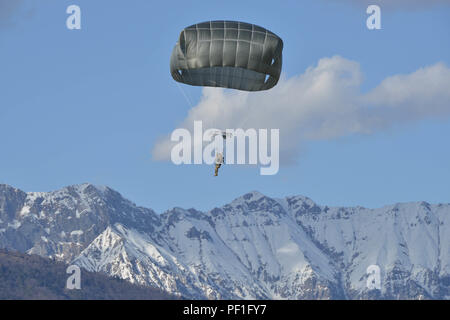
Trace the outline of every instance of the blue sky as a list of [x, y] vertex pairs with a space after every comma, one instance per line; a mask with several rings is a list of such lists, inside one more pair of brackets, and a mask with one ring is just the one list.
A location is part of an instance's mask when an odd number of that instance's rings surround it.
[[[281, 36], [284, 41], [283, 73], [286, 79], [304, 74], [308, 67], [316, 67], [320, 59], [336, 56], [358, 63], [363, 77], [361, 93], [369, 92], [387, 78], [400, 74], [409, 74], [440, 62], [450, 67], [450, 6], [442, 4], [430, 6], [425, 3], [410, 9], [401, 6], [382, 8], [382, 30], [369, 31], [366, 27], [365, 7], [352, 1], [185, 1], [62, 1], [18, 1], [8, 14], [0, 15], [0, 100], [0, 182], [12, 185], [26, 191], [51, 191], [67, 185], [89, 182], [112, 187], [134, 202], [161, 212], [172, 207], [207, 209], [222, 205], [249, 191], [256, 190], [273, 197], [302, 194], [321, 204], [376, 207], [389, 203], [409, 201], [450, 202], [450, 149], [448, 145], [450, 134], [450, 107], [436, 114], [419, 116], [412, 121], [390, 121], [386, 127], [369, 133], [353, 133], [302, 142], [294, 164], [282, 166], [276, 176], [260, 176], [258, 167], [225, 166], [216, 179], [211, 166], [176, 166], [169, 162], [153, 161], [151, 152], [156, 142], [186, 120], [190, 107], [169, 73], [169, 58], [180, 31], [186, 26], [207, 20], [224, 19], [244, 21], [261, 25]], [[72, 4], [80, 5], [82, 13], [82, 30], [66, 29], [66, 8]], [[202, 96], [202, 88], [183, 86], [186, 93], [196, 105]], [[430, 102], [423, 110], [440, 103], [439, 97], [424, 100]], [[0, 0], [0, 5], [7, 6], [8, 0]]]

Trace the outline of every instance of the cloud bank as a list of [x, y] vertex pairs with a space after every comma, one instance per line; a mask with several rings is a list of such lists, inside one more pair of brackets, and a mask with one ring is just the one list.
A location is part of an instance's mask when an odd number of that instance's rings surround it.
[[[388, 77], [366, 94], [361, 92], [363, 77], [359, 63], [337, 56], [333, 57], [320, 59], [316, 66], [308, 68], [303, 74], [286, 79], [282, 78], [277, 86], [269, 91], [253, 93], [212, 88], [204, 88], [200, 102], [190, 110], [187, 116], [179, 127], [192, 131], [194, 121], [202, 119], [204, 128], [217, 128], [224, 129], [241, 128], [245, 129], [252, 128], [280, 129], [280, 161], [285, 164], [293, 162], [301, 150], [303, 141], [333, 139], [353, 134], [369, 134], [400, 123], [415, 121], [431, 117], [450, 116], [450, 69], [443, 63], [439, 63], [419, 69], [413, 73]], [[152, 151], [153, 159], [161, 161], [170, 160], [170, 151], [173, 145], [169, 135], [157, 142]]]

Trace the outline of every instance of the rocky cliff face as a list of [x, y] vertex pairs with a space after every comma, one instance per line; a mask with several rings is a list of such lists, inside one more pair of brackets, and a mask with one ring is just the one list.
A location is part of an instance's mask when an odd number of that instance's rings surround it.
[[[101, 271], [137, 283], [158, 287], [168, 292], [192, 298], [223, 299], [381, 299], [450, 299], [450, 204], [433, 205], [423, 202], [392, 205], [377, 209], [356, 208], [333, 208], [318, 205], [302, 196], [273, 199], [256, 192], [249, 193], [220, 208], [205, 212], [176, 208], [159, 215], [149, 209], [138, 207], [111, 189], [84, 184], [48, 193], [26, 193], [5, 185], [0, 185], [0, 246], [21, 251], [55, 258], [68, 263], [75, 263], [90, 271]], [[381, 289], [369, 289], [367, 267], [379, 266]]]

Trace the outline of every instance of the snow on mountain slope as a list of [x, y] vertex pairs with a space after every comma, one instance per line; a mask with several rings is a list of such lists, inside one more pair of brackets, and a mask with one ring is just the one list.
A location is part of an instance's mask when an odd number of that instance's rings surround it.
[[[56, 258], [69, 263], [75, 263], [88, 270], [99, 271], [137, 283], [156, 287], [185, 297], [215, 299], [316, 299], [405, 298], [418, 299], [423, 298], [450, 299], [450, 204], [431, 205], [426, 202], [398, 204], [376, 209], [355, 208], [332, 208], [315, 204], [312, 200], [301, 196], [273, 199], [256, 192], [249, 193], [220, 208], [205, 212], [175, 208], [159, 216], [151, 210], [136, 206], [111, 189], [84, 184], [48, 193], [26, 193], [5, 185], [0, 185], [0, 246]], [[371, 265], [379, 265], [381, 272], [381, 290], [368, 290], [367, 285], [367, 268]]]
[[[295, 222], [278, 202], [255, 192], [245, 195], [220, 209], [216, 209], [211, 212], [218, 234], [236, 254], [245, 266], [260, 283], [264, 284], [266, 291], [266, 296], [270, 298], [305, 298], [338, 297], [338, 290], [332, 285], [337, 279], [338, 272], [334, 267], [327, 256], [322, 253], [301, 228], [296, 227]], [[302, 290], [306, 282], [312, 279], [317, 282], [317, 287], [328, 288], [323, 292], [311, 292]]]
[[[372, 210], [363, 208], [334, 208], [305, 205], [302, 199], [298, 201], [295, 197], [288, 199], [290, 210], [300, 226], [304, 229], [333, 256], [340, 262], [344, 271], [346, 290], [350, 295], [359, 295], [363, 292], [368, 291], [366, 285], [366, 268], [371, 265], [377, 265], [381, 267], [382, 277], [386, 281], [380, 293], [388, 297], [394, 298], [400, 292], [392, 287], [397, 286], [405, 288], [410, 286], [417, 296], [431, 297], [440, 295], [449, 291], [449, 284], [438, 279], [448, 277], [450, 273], [448, 262], [450, 255], [450, 232], [449, 225], [450, 209], [449, 205], [431, 205], [424, 202], [399, 204]], [[302, 205], [298, 206], [299, 201]]]
[[133, 283], [137, 283], [165, 289], [168, 292], [187, 295], [196, 295], [201, 294], [194, 289], [191, 290], [189, 284], [193, 281], [183, 265], [178, 262], [176, 258], [172, 256], [162, 248], [155, 244], [146, 236], [134, 230], [130, 230], [119, 223], [109, 227], [94, 240], [73, 262], [83, 268], [97, 272], [101, 272], [127, 280]]
[[58, 191], [46, 193], [38, 192], [25, 193], [17, 189], [4, 185], [0, 185], [0, 219], [6, 222], [0, 228], [5, 228], [4, 232], [0, 233], [0, 245], [3, 247], [55, 258], [68, 263], [72, 260], [108, 226], [117, 222], [126, 224], [139, 230], [150, 231], [159, 224], [159, 217], [151, 210], [138, 207], [121, 197], [119, 193], [108, 188], [99, 188], [89, 184], [66, 187]]

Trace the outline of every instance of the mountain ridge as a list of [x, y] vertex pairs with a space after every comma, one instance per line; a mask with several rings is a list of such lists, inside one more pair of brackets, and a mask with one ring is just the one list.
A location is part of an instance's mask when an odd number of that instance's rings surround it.
[[[159, 214], [150, 209], [137, 206], [112, 188], [81, 184], [46, 193], [27, 193], [6, 185], [0, 185], [0, 246], [54, 258], [69, 263], [75, 263], [90, 271], [100, 271], [137, 283], [156, 287], [173, 294], [199, 299], [362, 299], [370, 298], [450, 299], [450, 204], [430, 204], [424, 201], [393, 204], [373, 209], [361, 207], [332, 207], [319, 205], [309, 198], [302, 196], [291, 196], [280, 199], [268, 197], [257, 191], [247, 193], [222, 206], [205, 212], [194, 209], [173, 208]], [[368, 278], [367, 267], [375, 264], [380, 266], [382, 283], [381, 290], [369, 290], [366, 283]]]

